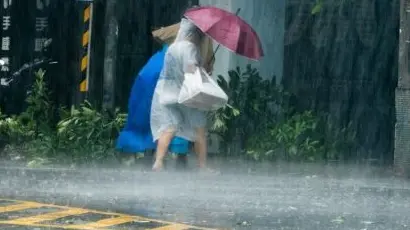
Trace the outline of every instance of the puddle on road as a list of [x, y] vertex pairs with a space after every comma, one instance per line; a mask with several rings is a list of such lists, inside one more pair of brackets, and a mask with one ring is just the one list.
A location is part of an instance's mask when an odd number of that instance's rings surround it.
[[168, 224], [158, 223], [160, 222], [144, 221], [136, 221], [128, 223], [116, 226], [110, 229], [117, 230], [127, 230], [152, 229], [166, 226]]
[[17, 211], [8, 212], [2, 213], [0, 213], [0, 221], [7, 221], [16, 219], [21, 218], [30, 217], [32, 216], [45, 214], [55, 212], [60, 211], [62, 210], [58, 208], [46, 207], [43, 207], [39, 208], [34, 208]]
[[42, 222], [42, 224], [53, 225], [68, 225], [66, 224], [73, 225], [81, 225], [86, 224], [104, 219], [108, 219], [113, 217], [114, 216], [110, 215], [95, 213], [84, 213], [86, 214], [68, 216], [51, 221]]

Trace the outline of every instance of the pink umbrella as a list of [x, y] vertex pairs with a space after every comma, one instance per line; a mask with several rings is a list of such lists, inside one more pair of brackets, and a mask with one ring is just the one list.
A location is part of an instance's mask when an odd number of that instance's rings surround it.
[[190, 20], [203, 32], [212, 38], [217, 42], [233, 52], [251, 59], [258, 60], [263, 56], [263, 52], [260, 40], [258, 36], [252, 27], [238, 16], [234, 14], [219, 8], [210, 6], [200, 7], [190, 9], [183, 15]]

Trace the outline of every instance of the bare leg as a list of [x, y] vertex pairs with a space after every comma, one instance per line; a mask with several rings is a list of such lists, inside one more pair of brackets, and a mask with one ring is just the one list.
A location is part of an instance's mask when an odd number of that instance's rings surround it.
[[196, 132], [197, 133], [196, 138], [195, 145], [194, 143], [195, 152], [197, 153], [198, 159], [198, 164], [200, 168], [206, 168], [207, 154], [207, 140], [205, 128], [198, 128]]
[[165, 156], [168, 151], [169, 145], [171, 141], [175, 134], [176, 133], [172, 130], [168, 130], [168, 131], [163, 132], [158, 140], [156, 152], [155, 157], [155, 162], [153, 166], [153, 170], [156, 171], [160, 171], [163, 167], [163, 161]]

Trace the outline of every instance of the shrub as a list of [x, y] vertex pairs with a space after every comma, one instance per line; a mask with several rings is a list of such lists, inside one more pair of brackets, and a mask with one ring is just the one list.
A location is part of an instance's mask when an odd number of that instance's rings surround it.
[[100, 160], [110, 156], [113, 152], [114, 141], [124, 124], [126, 119], [126, 115], [120, 113], [118, 109], [115, 112], [113, 117], [111, 117], [106, 113], [99, 113], [90, 103], [86, 101], [77, 109], [72, 108], [70, 115], [62, 119], [57, 126], [57, 136], [64, 151], [69, 152], [74, 159], [82, 161], [85, 160]]
[[[295, 97], [275, 84], [277, 79], [263, 80], [257, 70], [248, 65], [244, 72], [239, 68], [228, 72], [229, 82], [223, 76], [218, 76], [218, 83], [229, 96], [228, 106], [217, 111], [211, 113], [212, 125], [210, 130], [220, 136], [222, 144], [221, 152], [225, 155], [230, 155], [243, 153], [257, 160], [271, 160], [282, 159], [294, 161], [303, 161], [342, 159], [341, 153], [354, 147], [355, 134], [349, 126], [340, 128], [332, 123], [332, 119], [327, 115], [317, 115], [312, 111], [295, 111], [292, 102]], [[239, 151], [232, 154], [230, 146], [240, 146], [234, 151]]]
[[229, 155], [238, 153], [229, 153], [228, 148], [235, 141], [240, 145], [240, 149], [245, 149], [247, 140], [259, 130], [266, 129], [269, 125], [277, 120], [277, 110], [283, 106], [284, 100], [289, 95], [276, 86], [276, 79], [264, 80], [260, 77], [259, 72], [248, 64], [244, 72], [239, 68], [228, 72], [229, 82], [222, 76], [218, 76], [218, 84], [222, 87], [229, 97], [228, 106], [215, 112], [211, 113], [212, 122], [211, 131], [219, 135], [223, 142], [222, 151]]
[[[27, 109], [20, 116], [8, 117], [0, 114], [0, 135], [3, 145], [9, 145], [4, 151], [21, 154], [24, 157], [30, 160], [29, 166], [37, 166], [45, 163], [54, 162], [65, 162], [87, 163], [107, 158], [113, 153], [114, 140], [117, 136], [126, 119], [126, 114], [122, 114], [117, 108], [112, 115], [106, 112], [99, 112], [87, 101], [80, 105], [79, 108], [73, 108], [69, 111], [61, 107], [57, 113], [50, 100], [50, 93], [44, 80], [45, 72], [41, 70], [36, 73], [36, 79], [26, 99], [27, 105]], [[57, 119], [55, 119], [55, 114], [58, 114]]]
[[295, 161], [304, 160], [309, 160], [311, 161], [321, 159], [321, 150], [322, 146], [319, 140], [313, 137], [319, 121], [311, 112], [308, 111], [301, 114], [296, 114], [280, 123], [273, 125], [262, 133], [251, 138], [248, 145], [250, 149], [246, 152], [256, 159], [266, 158], [271, 159], [278, 159], [278, 158]]

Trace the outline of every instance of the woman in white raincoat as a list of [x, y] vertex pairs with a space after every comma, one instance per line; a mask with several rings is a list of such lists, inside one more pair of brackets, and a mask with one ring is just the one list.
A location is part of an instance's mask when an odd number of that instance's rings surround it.
[[165, 55], [164, 64], [162, 71], [156, 86], [153, 98], [151, 110], [151, 130], [153, 135], [154, 141], [157, 141], [156, 159], [152, 169], [156, 171], [163, 169], [163, 160], [167, 152], [168, 147], [173, 137], [177, 136], [195, 143], [195, 151], [198, 155], [198, 161], [200, 169], [206, 167], [207, 150], [206, 129], [206, 112], [184, 106], [177, 102], [179, 94], [184, 78], [184, 73], [194, 73], [197, 67], [205, 66], [205, 70], [209, 71], [207, 60], [203, 61], [201, 57], [201, 49], [204, 43], [211, 41], [196, 26], [187, 19], [183, 18], [180, 24], [180, 28], [174, 43], [170, 45]]

